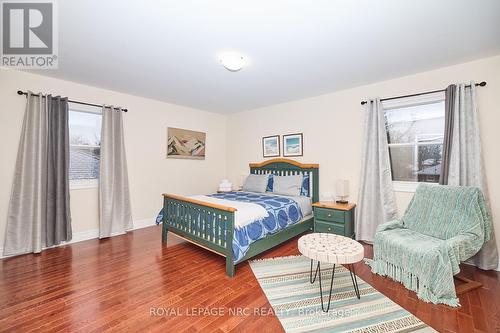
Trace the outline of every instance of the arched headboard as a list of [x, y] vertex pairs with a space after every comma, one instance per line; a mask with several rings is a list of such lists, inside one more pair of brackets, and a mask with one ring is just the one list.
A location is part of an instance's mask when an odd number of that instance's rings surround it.
[[304, 164], [293, 160], [282, 158], [275, 158], [277, 159], [272, 159], [259, 163], [250, 163], [250, 173], [255, 174], [272, 174], [281, 176], [288, 175], [299, 175], [297, 174], [309, 175], [309, 195], [314, 203], [319, 201], [319, 164]]

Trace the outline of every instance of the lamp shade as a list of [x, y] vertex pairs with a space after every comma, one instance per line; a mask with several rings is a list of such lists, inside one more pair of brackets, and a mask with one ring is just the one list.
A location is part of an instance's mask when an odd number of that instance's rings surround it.
[[336, 195], [341, 197], [345, 197], [349, 196], [349, 181], [347, 180], [338, 179], [336, 182]]
[[232, 189], [232, 185], [230, 181], [226, 179], [224, 179], [220, 182], [218, 191], [221, 192], [230, 192]]

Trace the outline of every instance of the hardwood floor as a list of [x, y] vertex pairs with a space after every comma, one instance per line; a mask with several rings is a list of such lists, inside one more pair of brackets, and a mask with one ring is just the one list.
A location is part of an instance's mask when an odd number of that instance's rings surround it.
[[[281, 332], [282, 328], [277, 318], [272, 314], [271, 307], [247, 263], [238, 264], [235, 279], [225, 277], [225, 261], [221, 257], [187, 243], [167, 247], [161, 245], [160, 227], [150, 227], [105, 240], [91, 240], [48, 250], [38, 255], [27, 255], [0, 260], [0, 332], [50, 331], [93, 332], [105, 331], [212, 332]], [[482, 271], [470, 266], [463, 265], [463, 274], [483, 283], [482, 288], [460, 296], [461, 309], [454, 309], [441, 305], [432, 305], [419, 301], [414, 293], [407, 290], [399, 284], [388, 279], [372, 275], [365, 263], [356, 264], [357, 275], [440, 332], [500, 332], [500, 272]], [[260, 257], [272, 257], [298, 254], [295, 238], [279, 247], [266, 253]], [[365, 245], [367, 256], [371, 256], [371, 246]], [[242, 313], [229, 313], [239, 309]]]

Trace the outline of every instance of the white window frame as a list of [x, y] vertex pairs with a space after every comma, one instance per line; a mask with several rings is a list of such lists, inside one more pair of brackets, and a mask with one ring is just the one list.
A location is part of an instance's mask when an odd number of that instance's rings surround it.
[[[416, 106], [434, 103], [441, 102], [445, 100], [445, 96], [444, 92], [436, 92], [438, 93], [427, 94], [418, 96], [398, 98], [382, 102], [384, 112], [387, 110], [402, 108], [407, 107]], [[393, 181], [393, 187], [394, 191], [399, 192], [407, 192], [411, 193], [415, 192], [420, 182], [406, 181]], [[416, 147], [417, 152], [419, 146], [437, 144], [435, 143], [430, 144], [424, 143], [418, 143], [418, 139], [416, 143], [402, 143], [388, 144], [388, 148], [394, 146], [407, 146]], [[438, 183], [427, 183], [425, 184], [438, 185]]]
[[78, 179], [70, 180], [70, 187], [69, 185], [70, 190], [78, 190], [91, 189], [98, 188], [99, 184], [99, 180], [97, 178], [95, 179]]
[[[99, 179], [97, 178], [95, 179], [77, 179], [69, 181], [69, 187], [70, 191], [73, 190], [78, 190], [93, 189], [98, 188], [99, 184]], [[70, 112], [76, 112], [96, 114], [102, 116], [102, 109], [98, 107], [92, 106], [83, 105], [75, 103], [70, 102], [68, 108]], [[88, 147], [92, 147], [97, 148], [101, 146], [85, 146]], [[71, 143], [69, 147], [78, 145], [71, 145]]]

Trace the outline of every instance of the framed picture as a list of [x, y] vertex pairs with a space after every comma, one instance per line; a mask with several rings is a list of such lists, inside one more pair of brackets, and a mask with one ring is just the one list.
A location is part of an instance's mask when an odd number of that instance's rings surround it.
[[295, 133], [297, 134], [293, 134], [283, 135], [283, 157], [303, 156], [303, 134], [301, 133]]
[[280, 138], [279, 134], [274, 136], [262, 137], [263, 156], [264, 158], [269, 157], [279, 157], [280, 155]]
[[167, 158], [190, 159], [204, 160], [205, 158], [206, 133], [193, 131], [189, 130], [169, 127], [167, 130]]

